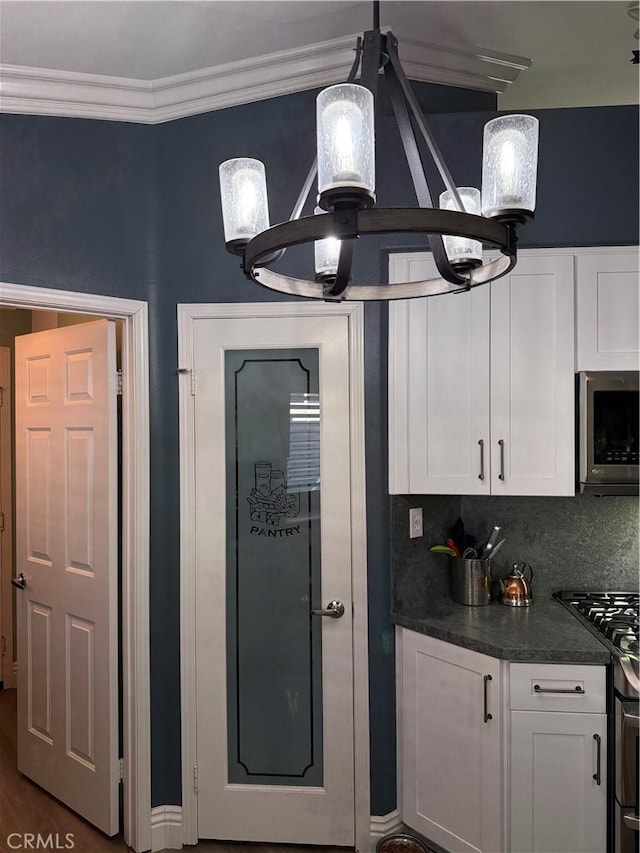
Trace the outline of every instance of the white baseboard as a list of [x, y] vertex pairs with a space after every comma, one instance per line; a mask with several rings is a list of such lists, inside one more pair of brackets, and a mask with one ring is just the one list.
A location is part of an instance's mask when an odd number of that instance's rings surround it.
[[383, 816], [371, 816], [370, 825], [370, 832], [373, 840], [376, 841], [400, 828], [402, 824], [400, 818], [398, 808], [393, 811]]
[[[160, 806], [152, 808], [151, 817], [151, 847], [152, 853], [167, 849], [176, 850], [182, 849], [182, 806]], [[397, 809], [383, 816], [371, 816], [370, 823], [370, 830], [374, 847], [377, 841], [400, 827], [401, 823]]]
[[152, 853], [166, 849], [181, 850], [183, 834], [182, 821], [182, 806], [155, 806], [151, 811], [151, 847]]

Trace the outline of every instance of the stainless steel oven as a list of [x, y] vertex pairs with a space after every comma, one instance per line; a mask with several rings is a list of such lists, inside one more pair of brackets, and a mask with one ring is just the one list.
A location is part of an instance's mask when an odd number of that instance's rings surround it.
[[639, 373], [635, 371], [622, 371], [618, 372], [600, 371], [596, 372], [583, 372], [579, 374], [579, 449], [580, 491], [602, 495], [637, 495], [639, 491], [639, 424], [640, 418], [639, 395]]
[[639, 725], [639, 708], [637, 675], [635, 686], [615, 668], [614, 723], [615, 749], [614, 767], [615, 771], [615, 793], [613, 828], [614, 836], [614, 853], [638, 853], [640, 834], [639, 796], [639, 769], [638, 752], [640, 744]]

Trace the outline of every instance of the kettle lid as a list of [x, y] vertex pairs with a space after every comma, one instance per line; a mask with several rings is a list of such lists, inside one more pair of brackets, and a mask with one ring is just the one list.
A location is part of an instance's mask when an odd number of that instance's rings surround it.
[[[530, 565], [524, 561], [512, 563], [512, 572], [505, 577], [505, 579], [522, 579], [531, 581], [533, 576], [533, 571]], [[529, 577], [524, 573], [529, 572]]]

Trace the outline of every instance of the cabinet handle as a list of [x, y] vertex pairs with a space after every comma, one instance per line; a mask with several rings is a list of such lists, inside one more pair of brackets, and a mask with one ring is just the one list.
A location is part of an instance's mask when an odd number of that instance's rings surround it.
[[500, 439], [498, 442], [500, 449], [500, 473], [498, 476], [501, 481], [505, 481], [505, 473], [504, 475], [505, 466], [504, 449], [505, 443], [503, 439]]
[[480, 447], [480, 473], [478, 477], [482, 482], [485, 478], [484, 467], [484, 440], [481, 439], [477, 442]]
[[492, 681], [492, 675], [486, 675], [483, 677], [484, 687], [484, 723], [487, 723], [488, 721], [493, 719], [492, 714], [488, 712], [488, 682]]
[[602, 785], [601, 784], [601, 738], [598, 734], [594, 734], [593, 738], [596, 742], [597, 753], [596, 754], [596, 772], [592, 777], [598, 786]]
[[534, 692], [538, 694], [542, 693], [551, 694], [585, 694], [585, 690], [579, 685], [577, 685], [573, 688], [543, 688], [538, 684], [534, 684]]

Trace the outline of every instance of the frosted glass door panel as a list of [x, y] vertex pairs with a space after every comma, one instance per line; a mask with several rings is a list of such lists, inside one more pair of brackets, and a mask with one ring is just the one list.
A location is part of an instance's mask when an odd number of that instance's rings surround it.
[[316, 786], [323, 785], [322, 724], [321, 620], [311, 615], [311, 609], [321, 607], [320, 590], [320, 435], [319, 356], [317, 348], [289, 350], [238, 350], [225, 352], [226, 511], [228, 780], [234, 784]]

